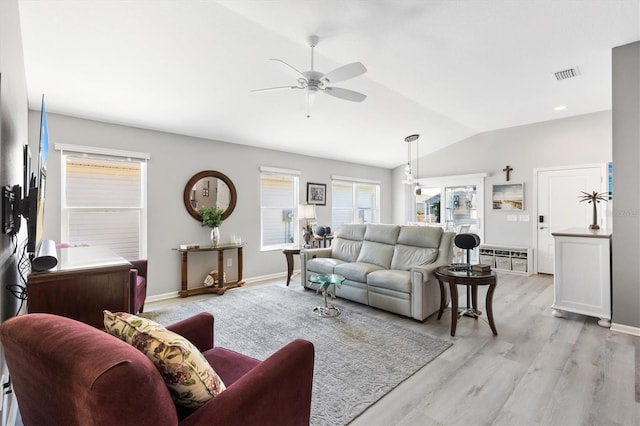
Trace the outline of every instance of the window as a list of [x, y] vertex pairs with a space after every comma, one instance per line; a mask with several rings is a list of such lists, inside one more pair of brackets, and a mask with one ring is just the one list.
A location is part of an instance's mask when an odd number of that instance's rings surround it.
[[422, 188], [422, 194], [416, 196], [416, 219], [418, 222], [435, 223], [441, 223], [440, 211], [441, 209], [441, 187], [435, 188]]
[[65, 243], [107, 247], [128, 260], [146, 258], [146, 159], [99, 154], [88, 152], [68, 152], [62, 151], [63, 170], [62, 177], [62, 224], [61, 241]]
[[345, 223], [379, 223], [380, 218], [379, 203], [379, 195], [380, 187], [379, 183], [348, 180], [348, 178], [337, 179], [334, 177], [332, 181], [332, 230], [338, 230], [341, 225]]
[[261, 167], [260, 187], [261, 191], [261, 250], [275, 250], [294, 243], [298, 240], [297, 211], [299, 187], [299, 172], [280, 169]]
[[408, 196], [416, 199], [412, 207], [415, 210], [407, 212], [407, 224], [413, 224], [425, 222], [427, 224], [440, 226], [449, 231], [458, 231], [462, 229], [467, 229], [471, 232], [478, 234], [483, 240], [483, 220], [484, 180], [487, 174], [482, 173], [478, 174], [438, 177], [421, 179], [422, 188], [422, 194], [418, 196], [413, 195], [413, 188], [406, 189]]

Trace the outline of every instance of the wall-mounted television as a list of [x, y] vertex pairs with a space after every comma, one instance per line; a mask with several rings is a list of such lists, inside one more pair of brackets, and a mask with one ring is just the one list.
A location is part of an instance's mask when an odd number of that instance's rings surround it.
[[[32, 269], [36, 271], [49, 270], [57, 264], [57, 260], [53, 244], [50, 240], [43, 244], [43, 237], [45, 201], [48, 151], [49, 147], [48, 128], [44, 95], [42, 97], [39, 143], [38, 165], [36, 170], [38, 174], [32, 173], [29, 182], [28, 196], [23, 202], [23, 214], [26, 213], [28, 236], [27, 245], [26, 249], [31, 259]], [[28, 167], [26, 159], [24, 167]]]

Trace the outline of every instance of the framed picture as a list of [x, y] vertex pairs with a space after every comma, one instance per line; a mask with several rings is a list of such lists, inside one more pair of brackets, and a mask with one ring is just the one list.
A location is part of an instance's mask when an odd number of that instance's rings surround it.
[[307, 183], [307, 203], [309, 204], [322, 205], [326, 205], [326, 184], [311, 183]]
[[492, 191], [492, 210], [513, 211], [524, 211], [524, 187], [523, 183], [506, 183], [504, 184], [494, 184]]

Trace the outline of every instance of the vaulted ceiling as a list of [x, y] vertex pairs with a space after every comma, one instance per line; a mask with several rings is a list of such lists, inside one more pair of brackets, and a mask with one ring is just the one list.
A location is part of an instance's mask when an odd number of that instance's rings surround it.
[[[39, 109], [41, 95], [45, 93], [48, 111], [96, 120], [390, 168], [406, 162], [405, 135], [420, 133], [420, 150], [423, 155], [481, 132], [611, 109], [611, 48], [640, 40], [640, 0], [315, 0], [141, 1], [19, 0], [30, 108]], [[307, 38], [315, 34], [321, 39], [315, 50], [315, 69], [324, 73], [357, 60], [369, 69], [365, 74], [334, 85], [367, 94], [364, 102], [349, 102], [319, 93], [307, 119], [304, 90], [251, 92], [264, 87], [295, 85], [297, 80], [268, 59], [279, 58], [301, 71], [309, 71], [311, 58]], [[577, 66], [578, 77], [558, 81], [553, 73]], [[567, 106], [565, 110], [555, 111], [557, 105]]]

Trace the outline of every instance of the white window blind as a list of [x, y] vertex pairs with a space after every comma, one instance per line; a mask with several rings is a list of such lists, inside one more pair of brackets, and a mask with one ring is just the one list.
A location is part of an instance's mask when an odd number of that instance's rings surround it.
[[260, 179], [261, 195], [261, 248], [264, 250], [279, 249], [298, 240], [297, 212], [298, 196], [298, 176], [284, 173], [266, 172], [262, 171]]
[[132, 260], [146, 257], [145, 237], [146, 233], [146, 164], [144, 160], [95, 154], [77, 153], [62, 153], [63, 169], [62, 242], [73, 244], [108, 247], [124, 258]]
[[379, 223], [379, 184], [375, 183], [368, 183], [339, 180], [332, 180], [332, 229], [337, 230], [343, 223]]

